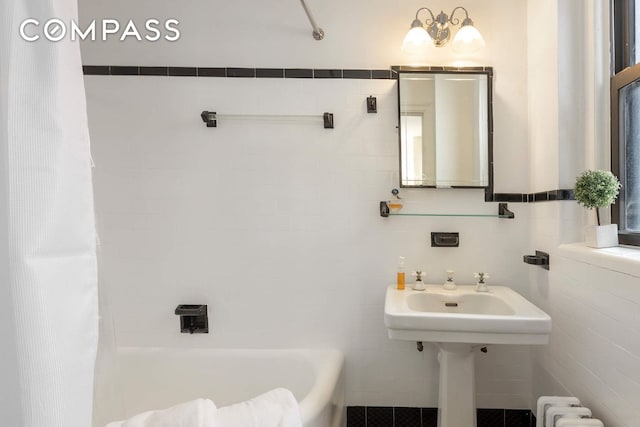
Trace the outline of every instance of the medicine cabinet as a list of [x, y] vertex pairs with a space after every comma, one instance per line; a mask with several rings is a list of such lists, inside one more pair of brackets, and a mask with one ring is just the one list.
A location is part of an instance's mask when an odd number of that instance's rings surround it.
[[455, 68], [451, 67], [392, 67], [393, 71], [397, 72], [398, 84], [400, 151], [400, 187], [467, 188], [492, 188], [492, 156], [492, 69], [488, 67]]

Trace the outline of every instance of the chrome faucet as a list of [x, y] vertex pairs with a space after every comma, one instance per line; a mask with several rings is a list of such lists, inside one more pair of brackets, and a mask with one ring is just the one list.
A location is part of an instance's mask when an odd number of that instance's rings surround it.
[[487, 286], [484, 279], [488, 279], [490, 277], [488, 274], [481, 272], [477, 273], [474, 273], [474, 277], [478, 279], [478, 281], [476, 285], [476, 292], [489, 292], [489, 288]]
[[453, 276], [454, 272], [453, 270], [446, 270], [447, 275], [447, 279], [443, 285], [443, 288], [447, 290], [456, 290], [457, 287], [455, 283], [454, 278]]

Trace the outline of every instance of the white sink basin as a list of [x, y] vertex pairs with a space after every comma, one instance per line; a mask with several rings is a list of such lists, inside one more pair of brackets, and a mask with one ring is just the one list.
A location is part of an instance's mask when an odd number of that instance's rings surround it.
[[448, 313], [474, 314], [481, 315], [514, 315], [515, 312], [512, 307], [499, 298], [492, 294], [486, 293], [473, 293], [457, 294], [431, 293], [417, 292], [406, 296], [407, 305], [410, 310], [421, 312]]
[[476, 286], [458, 286], [456, 290], [450, 291], [443, 289], [442, 285], [427, 285], [425, 291], [399, 290], [392, 286], [387, 289], [385, 304], [385, 322], [391, 339], [445, 343], [490, 344], [546, 344], [551, 327], [551, 319], [547, 314], [512, 289], [501, 286], [490, 286], [490, 292], [483, 293], [475, 291]]

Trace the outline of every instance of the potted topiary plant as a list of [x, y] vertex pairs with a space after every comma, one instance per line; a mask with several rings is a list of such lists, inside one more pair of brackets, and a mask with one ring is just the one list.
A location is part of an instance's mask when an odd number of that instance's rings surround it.
[[596, 170], [587, 170], [577, 178], [574, 191], [577, 202], [589, 209], [596, 209], [597, 226], [587, 226], [585, 229], [585, 238], [587, 246], [598, 248], [609, 247], [618, 245], [618, 229], [616, 224], [601, 225], [599, 209], [608, 207], [614, 202], [618, 195], [621, 186], [619, 180], [610, 171]]

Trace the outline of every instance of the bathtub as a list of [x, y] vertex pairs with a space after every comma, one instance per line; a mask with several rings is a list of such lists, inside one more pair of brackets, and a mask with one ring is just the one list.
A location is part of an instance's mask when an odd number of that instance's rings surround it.
[[148, 410], [165, 408], [200, 397], [209, 398], [219, 407], [246, 400], [277, 387], [285, 387], [291, 391], [298, 401], [304, 427], [341, 427], [345, 424], [344, 404], [343, 355], [338, 350], [294, 349], [279, 350], [229, 349], [192, 349], [127, 347], [117, 349], [111, 360], [108, 371], [96, 376], [96, 390], [94, 402], [94, 427], [104, 427], [108, 422], [127, 418]]

